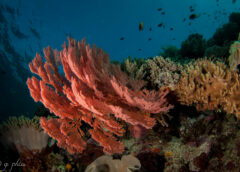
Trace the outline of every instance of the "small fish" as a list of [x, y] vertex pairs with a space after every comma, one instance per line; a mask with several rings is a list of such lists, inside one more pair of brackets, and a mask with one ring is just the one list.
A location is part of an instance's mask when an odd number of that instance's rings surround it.
[[184, 18], [183, 21], [184, 23], [186, 20], [186, 18]]
[[193, 12], [194, 10], [192, 6], [188, 7], [190, 8], [190, 12]]
[[233, 5], [235, 2], [236, 4], [236, 0], [232, 0]]
[[170, 30], [172, 31], [174, 28], [171, 27]]
[[141, 47], [140, 49], [139, 47], [138, 51], [142, 51]]
[[176, 38], [172, 38], [172, 40], [176, 40]]
[[163, 25], [163, 23], [161, 23], [157, 25], [159, 26], [157, 27], [162, 27]]
[[195, 14], [191, 14], [189, 17], [190, 20], [193, 20], [197, 18], [198, 16]]
[[126, 38], [122, 37], [121, 36], [120, 40], [124, 40]]
[[143, 22], [140, 22], [139, 25], [139, 31], [143, 31]]
[[165, 15], [165, 12], [164, 11], [160, 14]]
[[153, 38], [148, 38], [148, 41], [151, 41], [152, 39]]
[[149, 31], [152, 31], [152, 28], [150, 26]]
[[162, 11], [162, 8], [158, 8], [157, 11]]
[[67, 163], [65, 167], [67, 171], [70, 171], [72, 168], [71, 164], [68, 163], [68, 165]]

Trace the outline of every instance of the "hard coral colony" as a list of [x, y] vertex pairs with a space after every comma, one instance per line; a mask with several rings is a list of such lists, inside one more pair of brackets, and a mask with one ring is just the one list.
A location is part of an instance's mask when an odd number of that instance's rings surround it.
[[[155, 119], [151, 117], [151, 113], [156, 114], [167, 111], [173, 107], [167, 103], [166, 96], [170, 90], [162, 89], [158, 91], [150, 91], [143, 89], [144, 81], [140, 80], [135, 80], [127, 76], [127, 74], [121, 71], [120, 66], [110, 63], [108, 55], [101, 49], [94, 46], [91, 49], [90, 46], [85, 44], [85, 40], [78, 42], [69, 38], [69, 47], [65, 43], [62, 51], [58, 52], [48, 47], [44, 49], [45, 63], [38, 53], [35, 58], [29, 65], [32, 72], [38, 75], [42, 80], [37, 79], [36, 77], [28, 78], [27, 83], [31, 95], [36, 102], [40, 101], [52, 112], [60, 118], [47, 119], [42, 117], [40, 122], [42, 127], [50, 136], [58, 141], [58, 146], [66, 149], [71, 153], [81, 153], [86, 146], [85, 134], [81, 127], [82, 125], [87, 123], [91, 128], [89, 132], [94, 140], [95, 140], [104, 148], [104, 152], [111, 154], [114, 153], [122, 153], [124, 150], [124, 145], [116, 138], [122, 136], [125, 132], [123, 126], [124, 122], [134, 126], [138, 125], [150, 130], [155, 124]], [[62, 64], [65, 77], [59, 73], [59, 68]]]

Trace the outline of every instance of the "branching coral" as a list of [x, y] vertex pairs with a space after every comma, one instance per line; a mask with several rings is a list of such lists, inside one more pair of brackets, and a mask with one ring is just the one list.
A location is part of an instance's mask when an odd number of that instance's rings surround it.
[[222, 63], [214, 63], [206, 59], [197, 60], [189, 64], [184, 66], [185, 70], [182, 71], [182, 75], [180, 80], [176, 87], [175, 91], [177, 94], [180, 102], [186, 105], [191, 105], [195, 104], [198, 110], [211, 110], [217, 107], [221, 103], [224, 96], [224, 92], [227, 88], [227, 83], [230, 77], [226, 78], [231, 73], [226, 71], [227, 67]]
[[231, 71], [224, 63], [220, 62], [213, 63], [215, 62], [206, 59], [202, 59], [191, 63], [185, 66], [185, 70], [182, 71], [182, 75], [180, 80], [176, 87], [175, 91], [181, 103], [187, 105], [195, 105], [198, 110], [206, 110], [223, 109], [228, 113], [232, 113], [236, 115], [236, 117], [240, 117], [240, 99], [238, 98], [240, 94], [239, 81], [239, 77], [237, 71]]
[[[42, 102], [51, 112], [55, 113], [59, 118], [52, 119], [48, 120], [44, 118], [41, 119], [41, 124], [45, 131], [52, 137], [58, 140], [58, 145], [63, 148], [67, 148], [70, 153], [82, 152], [86, 145], [84, 138], [85, 134], [81, 128], [83, 121], [92, 127], [89, 131], [93, 139], [103, 146], [106, 153], [119, 153], [123, 152], [124, 148], [123, 144], [115, 136], [123, 136], [124, 132], [123, 125], [118, 121], [122, 120], [132, 125], [140, 125], [148, 129], [152, 128], [155, 123], [155, 119], [150, 116], [151, 113], [167, 112], [172, 106], [168, 104], [165, 97], [169, 92], [165, 88], [158, 91], [149, 91], [142, 88], [144, 81], [140, 80], [135, 80], [127, 76], [127, 74], [121, 71], [119, 66], [110, 63], [108, 56], [103, 50], [93, 46], [91, 49], [90, 46], [85, 44], [85, 40], [78, 42], [69, 38], [69, 47], [65, 43], [63, 50], [59, 53], [53, 50], [49, 47], [44, 50], [46, 62], [44, 63], [39, 53], [29, 66], [32, 72], [40, 76], [42, 80], [32, 77], [27, 80], [27, 84], [30, 90], [30, 93], [34, 100]], [[65, 77], [59, 73], [59, 65], [63, 65]]]
[[156, 58], [150, 59], [146, 61], [146, 65], [144, 67], [144, 71], [148, 71], [147, 75], [146, 73], [148, 79], [146, 80], [150, 80], [151, 83], [153, 87], [161, 88], [162, 87], [166, 87], [174, 88], [174, 86], [178, 81], [180, 77], [180, 72], [182, 68], [183, 67], [179, 64], [172, 61], [168, 58], [165, 58], [157, 56]]
[[176, 83], [178, 82], [182, 68], [183, 67], [179, 64], [172, 61], [168, 58], [164, 58], [159, 56], [157, 56], [152, 59], [149, 59], [139, 67], [137, 65], [135, 61], [130, 61], [128, 58], [124, 64], [125, 65], [125, 69], [130, 75], [134, 76], [138, 79], [143, 79], [147, 81], [147, 85], [150, 85], [151, 88], [157, 88], [168, 87], [173, 88]]
[[128, 59], [123, 60], [123, 62], [121, 64], [121, 69], [125, 72], [131, 77], [135, 79], [142, 80], [145, 74], [144, 68], [143, 67], [145, 63], [145, 59], [141, 58], [136, 58], [132, 59], [131, 57], [126, 58]]

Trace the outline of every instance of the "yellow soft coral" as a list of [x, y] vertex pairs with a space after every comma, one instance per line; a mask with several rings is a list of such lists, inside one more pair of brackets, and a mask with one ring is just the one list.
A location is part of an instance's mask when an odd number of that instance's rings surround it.
[[196, 61], [189, 64], [185, 65], [185, 70], [182, 71], [182, 75], [180, 81], [176, 85], [175, 93], [176, 93], [179, 99], [180, 103], [187, 105], [195, 105], [198, 110], [207, 110], [222, 109], [229, 113], [233, 113], [236, 117], [240, 118], [240, 96], [239, 77], [237, 71], [231, 71], [224, 63], [220, 62], [215, 62], [205, 59], [201, 59]]
[[215, 63], [206, 59], [202, 59], [191, 63], [185, 66], [185, 70], [182, 71], [182, 75], [180, 80], [176, 86], [175, 92], [177, 93], [180, 102], [186, 105], [196, 105], [197, 109], [202, 110], [212, 110], [218, 106], [221, 102], [224, 96], [224, 92], [227, 88], [227, 83], [226, 79], [228, 74], [226, 71], [226, 67], [223, 63], [219, 62]]

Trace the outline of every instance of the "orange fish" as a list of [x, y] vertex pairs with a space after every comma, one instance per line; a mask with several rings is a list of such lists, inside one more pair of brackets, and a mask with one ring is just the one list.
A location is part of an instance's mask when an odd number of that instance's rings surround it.
[[173, 152], [172, 151], [168, 151], [166, 152], [165, 152], [164, 156], [167, 158], [173, 156]]
[[171, 92], [171, 89], [167, 86], [164, 88], [169, 92]]
[[67, 163], [65, 167], [67, 171], [70, 171], [72, 168], [71, 164], [68, 163], [68, 165]]

